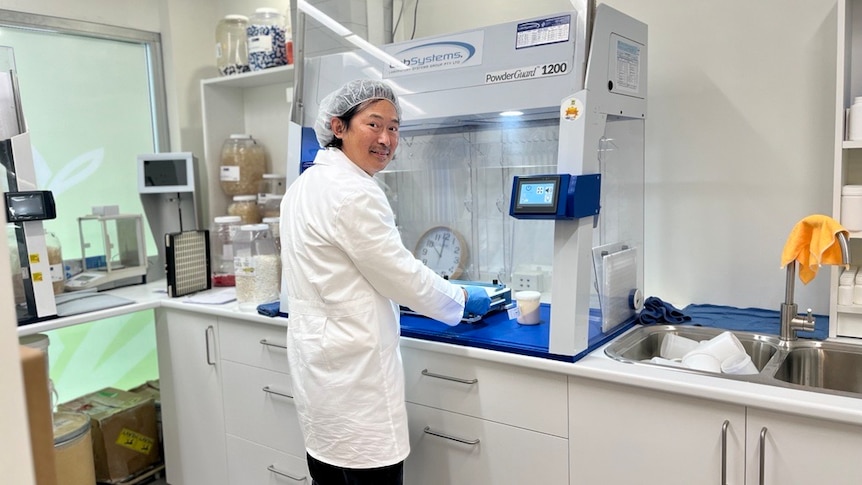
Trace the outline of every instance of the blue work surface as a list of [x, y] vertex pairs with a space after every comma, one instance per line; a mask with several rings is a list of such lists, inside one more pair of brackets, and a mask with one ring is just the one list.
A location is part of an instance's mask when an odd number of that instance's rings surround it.
[[[780, 312], [776, 310], [770, 310], [755, 308], [742, 308], [705, 304], [691, 304], [681, 311], [693, 318], [685, 325], [695, 325], [756, 333], [780, 335]], [[815, 332], [797, 332], [800, 338], [823, 340], [828, 337], [829, 319], [827, 315], [815, 315]]]
[[612, 339], [632, 326], [634, 322], [621, 325], [608, 334], [602, 334], [600, 315], [596, 309], [590, 309], [590, 322], [588, 348], [575, 356], [568, 356], [549, 353], [550, 305], [544, 302], [540, 307], [541, 322], [535, 325], [521, 325], [514, 319], [510, 320], [506, 310], [489, 314], [476, 323], [461, 323], [453, 327], [425, 317], [410, 315], [401, 315], [401, 336], [409, 337], [471, 347], [476, 347], [556, 360], [574, 362]]

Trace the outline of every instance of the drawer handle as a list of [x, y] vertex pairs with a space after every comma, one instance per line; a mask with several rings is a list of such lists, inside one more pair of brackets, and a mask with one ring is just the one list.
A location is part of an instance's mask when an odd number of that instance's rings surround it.
[[475, 378], [471, 379], [465, 379], [449, 376], [434, 373], [430, 372], [426, 369], [421, 370], [422, 375], [435, 378], [457, 382], [470, 385], [478, 383], [478, 379]]
[[306, 476], [298, 477], [289, 474], [285, 472], [279, 470], [273, 465], [268, 465], [267, 470], [278, 475], [282, 476], [297, 482], [306, 482]]
[[449, 435], [437, 432], [431, 430], [430, 426], [426, 426], [424, 429], [424, 433], [435, 436], [469, 445], [475, 445], [479, 444], [480, 440], [478, 439], [470, 440]]
[[273, 390], [270, 386], [266, 386], [262, 388], [263, 392], [280, 396], [285, 397], [290, 399], [294, 399], [295, 398], [291, 395], [290, 395]]
[[720, 480], [721, 485], [727, 485], [727, 436], [728, 428], [730, 423], [729, 420], [724, 420], [721, 430], [721, 482]]
[[274, 347], [282, 349], [287, 349], [287, 347], [288, 346], [275, 343], [273, 343], [269, 342], [266, 338], [260, 340], [260, 344], [264, 345], [265, 346]]
[[765, 485], [765, 451], [767, 432], [767, 427], [763, 427], [760, 434], [759, 443], [760, 446], [759, 463], [760, 468], [759, 473], [759, 485]]

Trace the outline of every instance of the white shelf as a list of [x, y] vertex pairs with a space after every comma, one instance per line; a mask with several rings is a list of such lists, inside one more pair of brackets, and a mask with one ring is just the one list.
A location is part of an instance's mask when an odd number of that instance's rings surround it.
[[294, 77], [294, 65], [288, 65], [262, 70], [208, 79], [201, 81], [204, 86], [220, 86], [236, 88], [250, 88], [285, 83], [293, 83]]
[[836, 305], [836, 309], [838, 313], [853, 314], [862, 314], [862, 305]]
[[855, 140], [857, 141], [843, 141], [842, 146], [843, 149], [857, 149], [862, 148], [862, 141], [861, 141]]

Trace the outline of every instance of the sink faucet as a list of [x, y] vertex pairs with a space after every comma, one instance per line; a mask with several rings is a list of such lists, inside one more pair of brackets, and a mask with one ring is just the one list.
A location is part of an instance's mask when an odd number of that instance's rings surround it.
[[[781, 304], [780, 313], [780, 337], [782, 341], [788, 341], [797, 340], [797, 331], [814, 331], [815, 327], [815, 320], [809, 307], [806, 315], [798, 314], [798, 307], [794, 302], [794, 288], [796, 268], [797, 263], [795, 260], [787, 264], [785, 302]], [[838, 232], [837, 237], [841, 249], [842, 257], [842, 264], [849, 265], [850, 258], [849, 254], [849, 250], [846, 237], [843, 232]]]

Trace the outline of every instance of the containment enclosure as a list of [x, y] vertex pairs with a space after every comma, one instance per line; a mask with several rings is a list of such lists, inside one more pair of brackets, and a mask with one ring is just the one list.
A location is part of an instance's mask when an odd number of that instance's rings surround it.
[[[480, 29], [310, 59], [305, 63], [305, 126], [312, 126], [320, 99], [350, 79], [384, 79], [397, 93], [402, 111], [400, 143], [394, 160], [376, 177], [392, 206], [405, 246], [440, 275], [461, 281], [505, 284], [515, 292], [526, 290], [541, 292], [542, 317], [539, 325], [517, 325], [511, 312], [506, 318], [489, 317], [472, 327], [486, 333], [486, 348], [507, 347], [493, 339], [508, 339], [518, 352], [569, 359], [600, 343], [636, 315], [643, 283], [643, 156], [646, 109], [646, 25], [601, 4], [590, 36], [592, 10], [585, 8]], [[536, 201], [559, 201], [560, 211], [512, 209], [515, 179], [538, 175], [566, 181], [563, 185], [541, 187]], [[495, 325], [506, 330], [493, 334]]]

